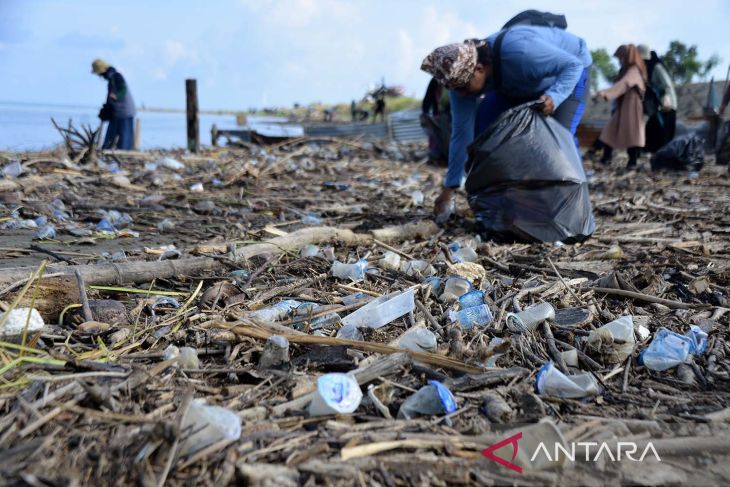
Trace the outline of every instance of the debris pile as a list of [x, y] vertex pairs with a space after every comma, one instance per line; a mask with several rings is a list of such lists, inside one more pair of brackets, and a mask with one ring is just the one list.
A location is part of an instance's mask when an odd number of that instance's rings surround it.
[[[218, 149], [194, 156], [178, 153], [105, 152], [86, 164], [53, 153], [0, 155], [0, 314], [0, 473], [10, 483], [121, 485], [231, 485], [426, 485], [530, 483], [661, 483], [665, 481], [720, 483], [727, 475], [730, 368], [728, 342], [730, 274], [729, 181], [718, 166], [707, 165], [700, 176], [641, 172], [622, 174], [603, 168], [587, 171], [597, 226], [595, 236], [580, 245], [481, 242], [464, 198], [457, 201], [457, 218], [436, 226], [427, 207], [439, 191], [440, 170], [423, 164], [424, 148], [323, 140], [300, 139], [264, 148]], [[624, 463], [522, 458], [540, 441], [567, 444], [583, 441], [643, 441], [653, 437], [662, 463]], [[518, 455], [488, 449], [519, 431], [525, 438]], [[503, 467], [511, 458], [524, 472]], [[686, 469], [687, 461], [704, 467]]]

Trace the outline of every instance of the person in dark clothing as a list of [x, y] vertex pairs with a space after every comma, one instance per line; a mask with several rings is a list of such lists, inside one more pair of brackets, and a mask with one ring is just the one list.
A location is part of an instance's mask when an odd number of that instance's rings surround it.
[[375, 96], [375, 101], [374, 105], [373, 118], [372, 122], [375, 123], [379, 114], [381, 118], [381, 121], [385, 122], [385, 109], [386, 105], [385, 100], [385, 94], [382, 92], [378, 92]]
[[429, 140], [429, 159], [430, 161], [447, 165], [448, 161], [448, 153], [449, 141], [451, 133], [451, 117], [448, 90], [434, 78], [432, 78], [427, 88], [422, 104], [421, 125], [427, 133]]
[[133, 149], [134, 129], [134, 118], [136, 111], [131, 93], [123, 76], [113, 67], [101, 59], [95, 59], [92, 64], [92, 73], [104, 78], [108, 83], [107, 99], [99, 114], [100, 120], [108, 122], [108, 126], [102, 148], [107, 149], [117, 148], [115, 149], [129, 150]]
[[673, 83], [667, 70], [655, 51], [651, 51], [647, 45], [638, 45], [637, 49], [645, 63], [647, 71], [647, 88], [643, 104], [644, 113], [648, 118], [646, 125], [646, 141], [645, 150], [649, 152], [654, 153], [673, 139], [675, 134], [676, 122], [677, 97]]

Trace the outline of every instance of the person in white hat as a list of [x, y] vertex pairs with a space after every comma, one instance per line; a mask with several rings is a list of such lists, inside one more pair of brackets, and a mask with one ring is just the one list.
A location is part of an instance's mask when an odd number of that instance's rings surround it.
[[133, 148], [134, 130], [134, 117], [136, 113], [134, 101], [125, 79], [116, 69], [103, 60], [97, 58], [92, 63], [92, 73], [104, 78], [108, 83], [107, 99], [99, 114], [100, 120], [108, 122], [108, 126], [102, 148], [109, 149], [115, 148], [129, 151]]

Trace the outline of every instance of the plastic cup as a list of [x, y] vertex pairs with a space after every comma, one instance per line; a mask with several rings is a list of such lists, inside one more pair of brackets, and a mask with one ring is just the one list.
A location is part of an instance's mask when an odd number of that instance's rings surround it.
[[524, 310], [518, 313], [509, 313], [506, 318], [507, 327], [514, 332], [519, 333], [525, 332], [529, 330], [534, 330], [539, 325], [545, 321], [555, 319], [555, 309], [548, 303], [540, 303]]
[[308, 411], [311, 416], [318, 416], [334, 414], [348, 414], [354, 412], [359, 406], [362, 399], [362, 393], [358, 384], [354, 377], [350, 375], [341, 373], [329, 373], [318, 378], [317, 385], [317, 389], [309, 406]]

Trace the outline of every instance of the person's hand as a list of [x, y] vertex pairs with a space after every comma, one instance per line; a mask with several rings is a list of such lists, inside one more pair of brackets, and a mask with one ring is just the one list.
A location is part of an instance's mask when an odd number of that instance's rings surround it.
[[608, 101], [608, 97], [605, 91], [598, 91], [595, 96], [595, 98], [599, 100]]
[[542, 105], [541, 110], [544, 115], [551, 115], [555, 110], [555, 105], [553, 99], [547, 95], [543, 95], [538, 99], [538, 103]]
[[437, 216], [443, 213], [453, 198], [456, 188], [443, 188], [440, 194], [436, 199], [434, 203], [433, 214]]

